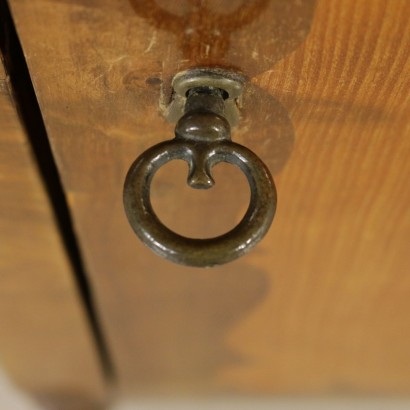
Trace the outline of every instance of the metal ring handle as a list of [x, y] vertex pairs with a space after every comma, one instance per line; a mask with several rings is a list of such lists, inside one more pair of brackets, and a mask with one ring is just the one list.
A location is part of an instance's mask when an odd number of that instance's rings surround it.
[[[126, 177], [124, 188], [124, 207], [130, 224], [137, 235], [143, 242], [159, 255], [177, 263], [199, 267], [206, 267], [226, 263], [235, 259], [247, 252], [260, 241], [269, 229], [276, 210], [276, 189], [267, 167], [252, 151], [241, 145], [225, 139], [208, 142], [182, 139], [178, 138], [157, 144], [146, 151], [133, 163]], [[155, 173], [161, 166], [174, 159], [184, 159], [189, 165], [188, 183], [195, 188], [206, 188], [212, 186], [213, 180], [210, 171], [215, 164], [222, 162], [227, 162], [238, 166], [246, 176], [251, 190], [251, 195], [248, 210], [238, 225], [230, 231], [220, 236], [207, 239], [197, 239], [184, 237], [167, 228], [156, 215], [150, 202], [150, 185]]]

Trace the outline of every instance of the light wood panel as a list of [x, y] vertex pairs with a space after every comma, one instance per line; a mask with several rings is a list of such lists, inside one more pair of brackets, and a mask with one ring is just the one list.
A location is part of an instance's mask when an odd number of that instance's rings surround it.
[[93, 408], [102, 402], [104, 394], [104, 383], [98, 357], [66, 253], [62, 244], [44, 187], [31, 151], [29, 142], [17, 114], [7, 76], [0, 59], [0, 189], [1, 193], [0, 210], [0, 365], [18, 387], [26, 390], [54, 408], [62, 409]]
[[[407, 393], [410, 389], [410, 267], [409, 100], [409, 28], [410, 3], [406, 0], [323, 0], [315, 2], [272, 1], [238, 37], [232, 36], [223, 66], [240, 66], [253, 80], [244, 97], [242, 121], [233, 138], [249, 146], [264, 159], [276, 175], [279, 199], [278, 212], [269, 235], [250, 255], [223, 267], [205, 271], [176, 266], [158, 258], [137, 241], [126, 222], [121, 201], [123, 179], [132, 160], [147, 147], [172, 135], [172, 127], [161, 118], [159, 105], [167, 102], [170, 78], [178, 70], [203, 61], [202, 47], [190, 54], [173, 34], [153, 22], [154, 16], [137, 8], [140, 2], [11, 0], [11, 5], [71, 207], [101, 315], [123, 390], [190, 392], [196, 391], [258, 393]], [[246, 207], [247, 189], [240, 174], [227, 167], [216, 168], [217, 187], [210, 192], [193, 193], [184, 187], [185, 167], [173, 163], [156, 178], [153, 195], [160, 217], [184, 234], [211, 235], [232, 226]], [[280, 52], [277, 44], [289, 44], [286, 24], [276, 33], [271, 32], [272, 13], [290, 12], [289, 19], [304, 21], [298, 39]], [[271, 48], [253, 50], [250, 46], [274, 38]], [[157, 1], [164, 9], [171, 4]], [[304, 11], [295, 7], [301, 4], [307, 7]]]

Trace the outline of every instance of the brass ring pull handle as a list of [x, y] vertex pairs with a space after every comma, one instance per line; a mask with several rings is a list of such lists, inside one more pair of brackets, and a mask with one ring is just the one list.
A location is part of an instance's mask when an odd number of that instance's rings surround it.
[[[230, 124], [223, 115], [223, 91], [210, 87], [198, 87], [190, 90], [187, 98], [185, 115], [178, 121], [175, 131], [175, 138], [158, 144], [145, 151], [132, 165], [126, 177], [124, 188], [124, 206], [129, 221], [137, 236], [157, 254], [174, 262], [190, 266], [205, 267], [226, 263], [235, 259], [247, 252], [262, 239], [270, 227], [276, 208], [276, 190], [268, 169], [254, 153], [245, 147], [230, 140]], [[161, 166], [174, 159], [184, 159], [189, 165], [188, 183], [192, 188], [203, 189], [210, 188], [214, 182], [211, 175], [212, 167], [221, 162], [227, 162], [239, 167], [246, 176], [251, 190], [250, 204], [246, 213], [238, 225], [230, 231], [220, 236], [207, 239], [195, 239], [182, 236], [172, 231], [161, 223], [153, 210], [150, 200], [150, 185], [155, 173]]]

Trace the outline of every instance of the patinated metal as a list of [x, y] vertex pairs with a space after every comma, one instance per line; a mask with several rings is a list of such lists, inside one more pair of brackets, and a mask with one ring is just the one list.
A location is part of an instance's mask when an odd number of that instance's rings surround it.
[[199, 87], [209, 87], [213, 89], [218, 89], [223, 90], [224, 112], [224, 116], [228, 121], [232, 127], [236, 126], [239, 121], [239, 110], [240, 100], [246, 80], [246, 77], [240, 73], [216, 68], [209, 69], [205, 68], [199, 68], [181, 72], [173, 78], [172, 85], [174, 93], [172, 101], [165, 114], [168, 121], [176, 123], [182, 117], [186, 111], [187, 96], [189, 90]]
[[[174, 262], [190, 266], [207, 267], [229, 262], [246, 253], [261, 240], [270, 227], [276, 208], [276, 190], [269, 171], [262, 161], [251, 151], [245, 147], [231, 141], [229, 121], [225, 117], [227, 95], [228, 91], [214, 86], [214, 83], [192, 81], [192, 88], [186, 89], [185, 113], [177, 122], [175, 130], [175, 138], [158, 144], [145, 151], [132, 165], [126, 177], [124, 188], [124, 206], [129, 221], [137, 236], [157, 254]], [[246, 176], [250, 186], [251, 194], [248, 210], [239, 224], [229, 232], [217, 237], [206, 239], [187, 238], [172, 231], [161, 223], [153, 210], [150, 199], [150, 185], [157, 170], [166, 163], [176, 159], [185, 160], [189, 166], [188, 184], [195, 189], [206, 189], [212, 187], [214, 183], [211, 173], [212, 167], [222, 161], [238, 166]]]

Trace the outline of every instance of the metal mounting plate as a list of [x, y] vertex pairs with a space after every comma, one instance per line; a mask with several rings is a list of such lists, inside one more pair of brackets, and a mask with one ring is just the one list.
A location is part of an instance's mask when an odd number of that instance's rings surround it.
[[246, 77], [236, 72], [217, 68], [198, 68], [178, 73], [174, 78], [172, 82], [173, 92], [174, 92], [172, 101], [169, 106], [166, 115], [167, 120], [171, 122], [176, 122], [184, 115], [185, 111], [186, 96], [188, 91], [193, 88], [200, 87], [212, 87], [224, 90], [226, 93], [226, 97], [224, 101], [225, 105], [225, 117], [233, 128], [239, 121], [239, 112], [240, 100], [243, 90]]

